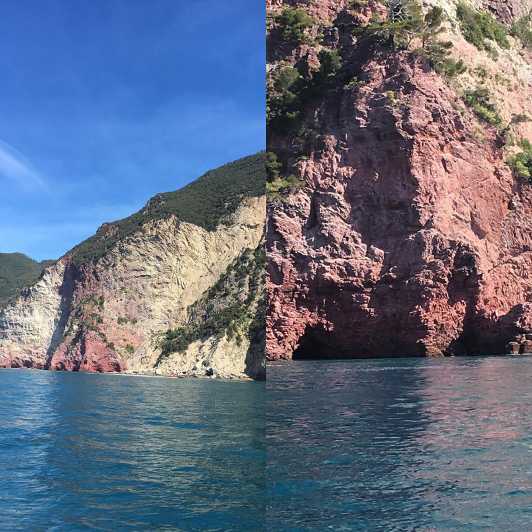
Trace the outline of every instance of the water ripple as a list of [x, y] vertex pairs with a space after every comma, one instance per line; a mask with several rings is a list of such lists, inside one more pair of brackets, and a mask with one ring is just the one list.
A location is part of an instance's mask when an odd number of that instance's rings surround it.
[[264, 383], [162, 379], [8, 370], [0, 371], [0, 449], [2, 453], [3, 470], [0, 476], [0, 530], [188, 530], [262, 530], [264, 521], [264, 471], [266, 458], [264, 436]]
[[530, 357], [486, 358], [471, 359], [424, 360], [414, 359], [322, 362], [306, 361], [271, 365], [268, 370], [267, 399], [266, 407], [268, 456], [266, 477], [268, 494], [267, 530], [490, 530], [529, 531], [532, 514], [532, 366]]

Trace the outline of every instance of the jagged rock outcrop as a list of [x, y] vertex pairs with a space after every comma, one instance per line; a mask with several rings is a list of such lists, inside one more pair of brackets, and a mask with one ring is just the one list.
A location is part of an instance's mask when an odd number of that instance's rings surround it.
[[486, 0], [482, 1], [476, 2], [477, 7], [481, 8], [485, 8], [494, 14], [501, 21], [508, 24], [525, 15], [531, 10], [531, 6], [529, 0]]
[[[260, 247], [263, 236], [265, 211], [263, 155], [256, 155], [211, 172], [180, 191], [158, 196], [150, 201], [143, 210], [127, 219], [103, 226], [94, 237], [81, 244], [45, 270], [40, 279], [0, 313], [0, 367], [28, 367], [61, 370], [151, 372], [166, 375], [184, 375], [232, 377], [262, 377], [264, 372], [264, 352], [255, 346], [249, 330], [241, 330], [238, 347], [228, 336], [225, 329], [217, 326], [198, 339], [193, 347], [166, 353], [165, 364], [161, 363], [161, 342], [167, 332], [188, 322], [191, 307], [223, 277], [237, 258]], [[227, 303], [222, 294], [219, 298], [219, 311]], [[247, 285], [241, 285], [241, 292], [247, 295]]]
[[[501, 124], [509, 124], [514, 115], [530, 115], [530, 52], [509, 35], [510, 49], [479, 50], [463, 38], [456, 17], [455, 1], [426, 2], [424, 7], [439, 4], [448, 16], [446, 37], [453, 41], [453, 57], [465, 59], [468, 71], [448, 80], [412, 49], [391, 51], [373, 40], [354, 37], [353, 28], [365, 25], [384, 8], [377, 2], [322, 1], [313, 3], [268, 1], [271, 27], [268, 50], [270, 79], [288, 66], [296, 68], [303, 79], [311, 79], [320, 68], [320, 50], [334, 50], [343, 60], [340, 70], [302, 100], [298, 128], [269, 128], [268, 150], [279, 155], [285, 173], [294, 173], [303, 183], [269, 202], [267, 237], [267, 356], [271, 359], [306, 357], [478, 354], [530, 351], [532, 347], [527, 335], [532, 332], [532, 185], [514, 174], [506, 162], [514, 147], [508, 146], [503, 129], [482, 121], [464, 102], [463, 91], [481, 85], [489, 91], [501, 117]], [[288, 4], [306, 10], [315, 20], [300, 43], [287, 43], [279, 30], [279, 14]], [[530, 138], [530, 122], [524, 120], [510, 127], [515, 138]], [[497, 13], [497, 2], [489, 3]]]

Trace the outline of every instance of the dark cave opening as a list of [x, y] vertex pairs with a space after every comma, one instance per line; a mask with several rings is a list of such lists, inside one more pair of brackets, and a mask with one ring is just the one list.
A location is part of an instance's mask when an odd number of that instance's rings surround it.
[[364, 356], [356, 348], [348, 350], [338, 342], [335, 332], [327, 331], [322, 326], [312, 327], [308, 326], [299, 341], [299, 344], [292, 356], [293, 360], [308, 360], [331, 359], [346, 359], [359, 358]]

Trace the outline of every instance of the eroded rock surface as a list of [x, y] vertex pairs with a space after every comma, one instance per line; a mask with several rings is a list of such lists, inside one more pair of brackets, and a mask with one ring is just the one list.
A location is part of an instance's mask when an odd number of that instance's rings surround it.
[[[510, 50], [501, 50], [496, 60], [464, 41], [455, 22], [447, 28], [457, 57], [472, 57], [467, 73], [448, 81], [409, 51], [387, 53], [362, 46], [347, 33], [354, 24], [366, 24], [369, 16], [383, 7], [370, 0], [354, 16], [346, 3], [322, 1], [307, 7], [325, 35], [333, 35], [326, 46], [339, 51], [354, 83], [339, 82], [304, 104], [303, 125], [319, 130], [317, 140], [305, 146], [306, 152], [291, 155], [297, 142], [294, 134], [271, 133], [267, 149], [280, 154], [303, 181], [303, 187], [269, 203], [267, 236], [268, 250], [267, 356], [271, 359], [320, 356], [440, 355], [508, 352], [508, 342], [517, 337], [517, 353], [527, 349], [525, 334], [531, 332], [532, 264], [532, 189], [528, 181], [516, 178], [506, 163], [508, 151], [497, 128], [480, 121], [461, 99], [462, 91], [479, 83], [474, 68], [480, 63], [507, 79], [510, 90], [499, 87], [493, 94], [506, 124], [517, 112], [531, 116], [529, 55], [514, 41]], [[286, 46], [273, 29], [269, 40], [270, 73], [289, 64], [304, 74], [319, 68], [318, 54], [322, 44]], [[271, 1], [268, 6], [272, 17], [289, 4], [307, 9], [302, 3]], [[517, 136], [530, 139], [530, 124], [525, 122], [515, 129]], [[456, 11], [454, 2], [440, 2], [451, 14]]]

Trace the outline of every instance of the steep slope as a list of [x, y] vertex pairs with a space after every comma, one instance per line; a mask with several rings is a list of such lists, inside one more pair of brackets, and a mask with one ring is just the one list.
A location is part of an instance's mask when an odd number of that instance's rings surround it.
[[[177, 360], [173, 365], [161, 363], [162, 344], [168, 332], [187, 323], [191, 308], [227, 271], [237, 258], [261, 245], [265, 213], [264, 182], [264, 156], [259, 154], [213, 170], [178, 192], [157, 195], [139, 212], [128, 218], [102, 226], [94, 236], [81, 244], [45, 270], [41, 278], [0, 314], [0, 365], [7, 367], [30, 367], [62, 370], [155, 372], [160, 374], [242, 376], [260, 377], [263, 373], [263, 352], [253, 351], [251, 333], [243, 331], [239, 346], [225, 335], [225, 331], [214, 329], [211, 336], [203, 336], [200, 341], [218, 350], [214, 360], [205, 349], [196, 349], [194, 354], [182, 352], [179, 348], [165, 352], [165, 360]], [[192, 363], [183, 365], [177, 362], [184, 357]], [[247, 351], [253, 352], [252, 360], [246, 360]], [[219, 306], [224, 307], [224, 299], [220, 298]]]
[[10, 299], [18, 295], [22, 288], [36, 281], [42, 272], [45, 266], [49, 265], [52, 261], [37, 262], [21, 253], [0, 253], [0, 308], [6, 305]]
[[[527, 12], [524, 2], [480, 2], [427, 1], [420, 7], [435, 18], [414, 23], [417, 2], [396, 1], [394, 14], [383, 4], [372, 0], [304, 2], [269, 0], [269, 139], [269, 200], [267, 238], [267, 355], [270, 359], [308, 357], [463, 354], [532, 351], [527, 334], [532, 333], [532, 189], [526, 173], [526, 139], [530, 139], [530, 49], [526, 49], [526, 37], [508, 27]], [[500, 23], [487, 13], [488, 8], [502, 17]]]

